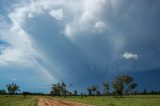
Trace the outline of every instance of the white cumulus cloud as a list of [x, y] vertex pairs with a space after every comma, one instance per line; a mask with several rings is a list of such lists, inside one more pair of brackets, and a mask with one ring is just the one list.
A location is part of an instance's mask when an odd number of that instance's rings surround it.
[[102, 21], [97, 21], [95, 24], [95, 28], [97, 29], [101, 29], [105, 27], [107, 25]]
[[130, 52], [125, 52], [122, 56], [123, 58], [129, 60], [129, 59], [138, 60], [138, 58], [139, 58], [137, 54], [129, 53]]
[[49, 15], [53, 16], [55, 19], [59, 20], [63, 20], [64, 16], [63, 14], [63, 10], [61, 9], [55, 9], [57, 10], [53, 10], [49, 12]]

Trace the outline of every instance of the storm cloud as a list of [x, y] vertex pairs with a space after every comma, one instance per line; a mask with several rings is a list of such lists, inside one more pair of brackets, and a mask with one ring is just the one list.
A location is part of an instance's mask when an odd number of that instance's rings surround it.
[[[6, 24], [7, 28], [1, 28], [0, 31], [3, 30], [0, 36], [2, 40], [12, 46], [7, 52], [0, 53], [0, 63], [4, 62], [10, 65], [17, 63], [16, 65], [31, 64], [26, 67], [37, 70], [42, 70], [41, 73], [46, 73], [47, 76], [50, 76], [50, 80], [54, 79], [59, 80], [63, 80], [77, 82], [82, 82], [87, 79], [88, 83], [98, 81], [102, 81], [112, 73], [128, 72], [147, 71], [160, 68], [159, 64], [160, 62], [160, 23], [160, 0], [86, 0], [58, 0], [32, 0], [29, 2], [14, 2], [12, 6], [13, 10], [8, 11], [7, 21], [3, 17], [3, 25]], [[6, 59], [8, 51], [15, 53], [13, 58]], [[0, 50], [5, 48], [1, 42]], [[35, 66], [39, 66], [36, 69]]]

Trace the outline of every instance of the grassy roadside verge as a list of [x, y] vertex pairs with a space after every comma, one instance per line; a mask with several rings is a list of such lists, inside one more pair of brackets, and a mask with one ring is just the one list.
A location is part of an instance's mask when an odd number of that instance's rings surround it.
[[32, 96], [30, 96], [24, 97], [20, 95], [18, 96], [14, 96], [10, 97], [12, 96], [2, 95], [4, 96], [0, 95], [0, 106], [36, 106], [37, 102], [37, 101], [36, 97]]
[[60, 99], [73, 101], [82, 103], [89, 104], [97, 106], [160, 106], [160, 95], [144, 95], [146, 96], [140, 95], [136, 95], [138, 96], [128, 96], [121, 98], [116, 98], [112, 96], [106, 97], [101, 96], [99, 97], [82, 97], [84, 98], [78, 97], [72, 97], [74, 96], [70, 97], [48, 97], [46, 98], [55, 99]]

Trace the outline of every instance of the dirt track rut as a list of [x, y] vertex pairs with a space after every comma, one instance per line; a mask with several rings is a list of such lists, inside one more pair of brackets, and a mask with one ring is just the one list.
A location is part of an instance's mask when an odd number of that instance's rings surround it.
[[63, 100], [50, 99], [44, 98], [39, 98], [38, 101], [38, 106], [91, 106], [93, 105], [89, 105], [80, 103], [74, 102]]

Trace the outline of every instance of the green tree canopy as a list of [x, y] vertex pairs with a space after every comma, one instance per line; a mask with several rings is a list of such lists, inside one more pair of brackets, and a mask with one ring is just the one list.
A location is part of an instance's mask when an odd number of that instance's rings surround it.
[[20, 91], [19, 86], [17, 84], [14, 83], [6, 85], [8, 92], [11, 96], [19, 91]]

